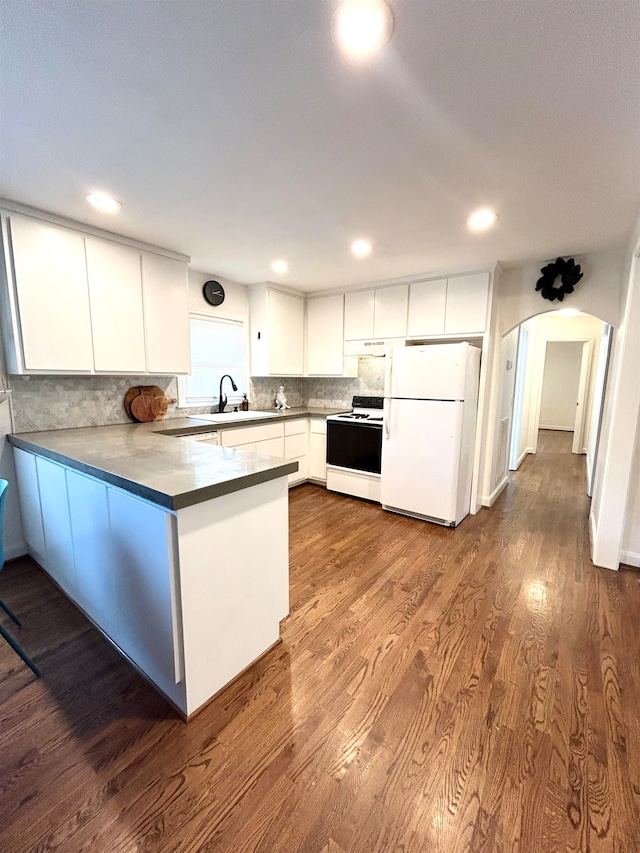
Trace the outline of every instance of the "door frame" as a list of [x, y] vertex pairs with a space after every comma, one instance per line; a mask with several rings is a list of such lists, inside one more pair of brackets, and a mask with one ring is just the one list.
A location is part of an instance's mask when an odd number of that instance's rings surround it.
[[583, 343], [581, 366], [578, 387], [578, 395], [576, 407], [576, 415], [574, 423], [574, 428], [572, 448], [572, 453], [577, 454], [586, 453], [586, 447], [584, 442], [587, 410], [587, 401], [593, 346], [591, 339]]
[[508, 470], [513, 471], [517, 470], [521, 461], [518, 454], [521, 432], [524, 397], [527, 370], [529, 365], [528, 351], [530, 331], [525, 325], [519, 325], [518, 344], [516, 357], [514, 390], [511, 411], [511, 420], [509, 442], [509, 449]]
[[[576, 424], [578, 426], [581, 440], [584, 433], [584, 420], [587, 410], [585, 397], [588, 391], [588, 380], [590, 372], [590, 367], [592, 344], [592, 338], [558, 338], [554, 337], [543, 340], [543, 356], [540, 360], [535, 403], [533, 441], [533, 453], [537, 452], [538, 438], [540, 426], [540, 417], [547, 349], [547, 344], [552, 342], [573, 343], [583, 343], [581, 366], [578, 387], [577, 414], [574, 424], [574, 444], [571, 452], [582, 452], [573, 450], [576, 443]], [[580, 413], [581, 419], [578, 425], [578, 412]], [[586, 358], [585, 349], [590, 354]]]

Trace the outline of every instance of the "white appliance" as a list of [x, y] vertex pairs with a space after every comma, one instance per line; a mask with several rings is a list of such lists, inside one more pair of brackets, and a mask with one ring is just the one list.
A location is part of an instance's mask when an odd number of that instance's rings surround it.
[[383, 397], [354, 396], [352, 402], [352, 412], [327, 417], [327, 448], [326, 455], [327, 489], [380, 503], [381, 450], [383, 419]]
[[384, 509], [453, 527], [460, 523], [469, 512], [475, 439], [481, 349], [465, 343], [420, 345], [393, 348], [388, 356], [386, 368], [381, 474], [381, 501]]

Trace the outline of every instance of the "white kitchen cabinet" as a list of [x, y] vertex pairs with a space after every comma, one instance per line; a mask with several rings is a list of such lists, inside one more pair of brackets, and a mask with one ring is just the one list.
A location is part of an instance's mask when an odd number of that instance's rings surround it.
[[157, 685], [171, 696], [172, 686], [184, 678], [177, 599], [178, 594], [172, 545], [175, 535], [173, 516], [164, 510], [115, 489], [108, 489], [108, 498], [113, 560], [112, 567], [117, 595], [117, 644]]
[[187, 266], [181, 261], [159, 255], [142, 253], [142, 272], [144, 311], [144, 322], [147, 362], [147, 371], [152, 374], [188, 374], [190, 370], [190, 346]]
[[249, 301], [251, 346], [250, 350], [251, 362], [251, 374], [255, 376], [302, 376], [304, 369], [304, 314], [305, 304], [303, 295], [294, 295], [263, 285], [250, 290]]
[[13, 451], [22, 524], [25, 540], [31, 552], [39, 563], [44, 563], [46, 552], [36, 462], [36, 457], [32, 454], [15, 447]]
[[75, 231], [12, 213], [8, 220], [8, 231], [10, 235], [12, 264], [5, 258], [8, 269], [12, 268], [17, 302], [13, 315], [15, 327], [11, 336], [22, 353], [17, 352], [15, 361], [9, 356], [9, 371], [14, 372], [37, 371], [60, 372], [64, 371], [87, 372], [93, 370], [93, 360], [89, 300], [83, 235]]
[[85, 242], [88, 283], [89, 287], [94, 367], [97, 372], [122, 373], [131, 372], [141, 374], [145, 372], [145, 343], [140, 252], [135, 249], [93, 237], [86, 237]]
[[410, 287], [407, 336], [412, 337], [422, 337], [445, 334], [445, 317], [447, 293], [447, 279], [438, 279], [420, 282], [412, 282]]
[[345, 294], [344, 334], [345, 340], [363, 340], [372, 338], [374, 334], [375, 291], [371, 290], [349, 292]]
[[116, 585], [114, 566], [115, 559], [109, 519], [107, 488], [105, 484], [70, 469], [66, 469], [67, 489], [76, 578], [77, 600], [82, 609], [119, 645], [118, 626], [118, 600], [120, 592]]
[[14, 374], [42, 373], [177, 374], [190, 372], [190, 361], [187, 259], [169, 257], [110, 235], [103, 237], [87, 231], [12, 210], [8, 206], [0, 212], [4, 269], [5, 275], [0, 277], [0, 319], [8, 372]]
[[307, 300], [306, 354], [306, 374], [311, 375], [330, 376], [328, 375], [343, 376], [345, 364], [344, 355], [344, 296], [340, 294]]
[[445, 327], [445, 334], [464, 334], [481, 333], [485, 330], [489, 282], [489, 273], [485, 272], [455, 277], [450, 277], [447, 282], [447, 289]]
[[397, 286], [381, 288], [375, 291], [374, 308], [374, 338], [404, 338], [407, 333], [408, 285], [402, 284]]
[[308, 427], [308, 419], [304, 418], [285, 422], [284, 427], [285, 431], [284, 444], [284, 458], [298, 462], [298, 471], [289, 474], [288, 479], [289, 485], [294, 485], [298, 483], [303, 482], [308, 478], [308, 450], [309, 446]]
[[310, 418], [309, 450], [308, 478], [326, 483], [326, 463], [327, 427], [326, 420], [322, 419]]
[[219, 430], [219, 437], [221, 446], [234, 447], [239, 447], [251, 443], [263, 442], [272, 439], [284, 438], [284, 428], [282, 422], [270, 422], [265, 424], [255, 425], [251, 425], [244, 427], [236, 427], [227, 429]]
[[44, 534], [47, 571], [65, 592], [75, 598], [77, 593], [77, 586], [67, 491], [65, 468], [43, 457], [37, 457], [36, 461]]

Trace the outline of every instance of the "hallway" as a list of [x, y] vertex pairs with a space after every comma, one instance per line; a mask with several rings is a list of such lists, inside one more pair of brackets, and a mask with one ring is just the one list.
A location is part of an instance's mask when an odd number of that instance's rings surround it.
[[562, 851], [629, 853], [640, 849], [640, 575], [593, 568], [589, 559], [584, 457], [570, 454], [571, 433], [541, 435], [538, 454], [527, 458], [493, 509], [483, 509], [454, 531], [387, 513], [308, 484], [291, 492], [291, 614], [284, 626], [284, 642], [235, 682], [186, 727], [26, 558], [0, 575], [0, 594], [25, 618], [21, 640], [46, 675], [36, 683], [3, 644], [0, 648], [0, 847], [7, 853], [46, 851], [130, 853], [146, 851], [308, 853], [558, 853]]

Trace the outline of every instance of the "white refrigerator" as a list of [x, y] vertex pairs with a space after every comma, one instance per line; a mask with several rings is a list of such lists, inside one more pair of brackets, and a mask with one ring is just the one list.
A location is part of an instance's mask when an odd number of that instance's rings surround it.
[[473, 469], [481, 350], [465, 342], [461, 343], [420, 345], [392, 348], [387, 356], [384, 403], [384, 427], [381, 468], [381, 501], [384, 509], [453, 527], [460, 523], [469, 512]]

